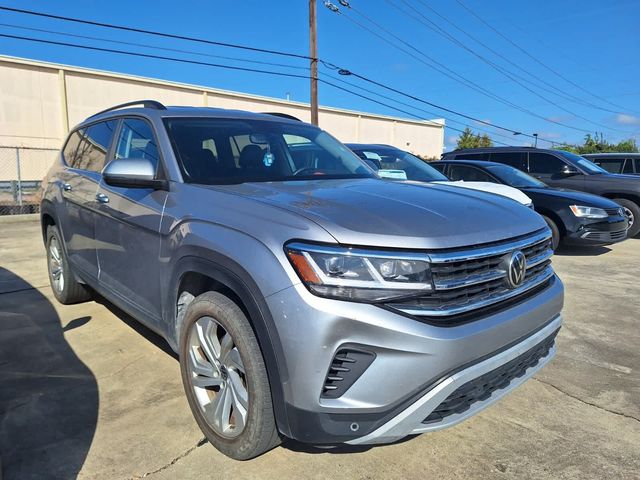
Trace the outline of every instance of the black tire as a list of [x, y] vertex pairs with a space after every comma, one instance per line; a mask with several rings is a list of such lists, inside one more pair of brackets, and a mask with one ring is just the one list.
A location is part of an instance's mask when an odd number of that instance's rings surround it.
[[[260, 455], [280, 444], [280, 440], [275, 421], [270, 387], [263, 357], [253, 330], [242, 310], [229, 298], [217, 292], [207, 292], [195, 298], [189, 305], [185, 313], [180, 342], [180, 362], [182, 379], [189, 405], [200, 428], [210, 443], [222, 453], [236, 460], [247, 460]], [[245, 370], [244, 379], [248, 393], [247, 417], [244, 428], [240, 434], [234, 438], [228, 438], [219, 434], [210, 425], [204, 415], [195, 393], [192, 383], [191, 362], [189, 353], [190, 345], [190, 333], [194, 327], [195, 322], [204, 317], [212, 318], [230, 334], [239, 353]]]
[[[66, 305], [78, 303], [86, 301], [91, 298], [91, 294], [87, 287], [77, 281], [66, 256], [62, 238], [58, 229], [54, 224], [47, 228], [46, 244], [48, 273], [51, 286], [55, 298], [61, 303]], [[52, 270], [52, 245], [57, 246], [56, 250], [62, 270], [58, 275], [62, 277], [62, 283], [54, 279], [54, 273]]]
[[552, 235], [552, 247], [554, 251], [557, 249], [560, 244], [561, 237], [560, 236], [560, 232], [558, 227], [555, 222], [546, 216], [541, 215], [549, 227], [551, 231]]
[[630, 219], [630, 223], [633, 222], [632, 226], [631, 226], [627, 232], [627, 237], [629, 238], [636, 237], [640, 231], [640, 206], [636, 203], [630, 200], [621, 198], [616, 198], [612, 200], [617, 203], [625, 209], [625, 215]]

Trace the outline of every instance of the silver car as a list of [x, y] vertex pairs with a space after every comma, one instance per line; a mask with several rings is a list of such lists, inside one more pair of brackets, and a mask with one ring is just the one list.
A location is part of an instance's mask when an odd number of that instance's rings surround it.
[[234, 459], [252, 459], [287, 438], [318, 445], [386, 443], [410, 435], [449, 427], [477, 413], [525, 381], [553, 357], [563, 302], [563, 286], [551, 268], [550, 230], [537, 214], [524, 206], [492, 194], [442, 185], [383, 181], [345, 146], [317, 127], [273, 115], [205, 108], [166, 107], [153, 100], [115, 107], [90, 117], [72, 130], [43, 187], [41, 217], [52, 288], [57, 299], [64, 304], [88, 300], [94, 290], [162, 336], [179, 355], [185, 392], [197, 423], [213, 446]]

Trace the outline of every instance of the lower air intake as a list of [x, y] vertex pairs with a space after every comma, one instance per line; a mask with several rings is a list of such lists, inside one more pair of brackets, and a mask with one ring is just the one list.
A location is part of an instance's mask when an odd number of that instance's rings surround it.
[[351, 348], [340, 348], [335, 355], [329, 368], [324, 384], [321, 396], [323, 398], [337, 398], [343, 395], [357, 380], [371, 364], [375, 358], [375, 354], [367, 351]]

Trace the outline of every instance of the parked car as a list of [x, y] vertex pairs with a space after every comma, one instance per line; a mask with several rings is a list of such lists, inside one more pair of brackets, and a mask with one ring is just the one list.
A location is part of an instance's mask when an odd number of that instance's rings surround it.
[[[312, 444], [376, 444], [447, 427], [472, 416], [521, 384], [555, 356], [555, 337], [562, 323], [563, 286], [551, 267], [551, 232], [539, 215], [513, 201], [482, 192], [447, 186], [383, 181], [350, 150], [318, 127], [275, 116], [208, 108], [167, 107], [151, 100], [138, 107], [127, 103], [96, 114], [73, 128], [44, 183], [41, 219], [53, 295], [63, 304], [88, 300], [92, 289], [164, 337], [179, 356], [182, 379], [190, 408], [200, 428], [215, 447], [234, 459], [249, 459], [277, 445], [284, 436]], [[323, 153], [296, 167], [290, 150], [306, 144]]]
[[545, 219], [553, 234], [553, 245], [554, 251], [561, 242], [570, 245], [605, 245], [619, 242], [626, 239], [628, 223], [622, 207], [611, 200], [587, 193], [563, 189], [555, 189], [513, 167], [499, 163], [469, 160], [444, 160], [435, 162], [437, 168], [451, 179], [460, 180], [478, 180], [504, 184], [523, 190], [533, 201], [534, 209]]
[[611, 173], [622, 174], [640, 175], [640, 153], [600, 153], [596, 154], [584, 154], [583, 156], [597, 165]]
[[453, 182], [426, 162], [410, 153], [389, 145], [371, 144], [353, 144], [345, 144], [373, 168], [381, 178], [397, 180], [405, 180], [444, 184], [493, 193], [510, 198], [531, 208], [533, 207], [532, 200], [520, 190], [501, 184], [489, 182], [461, 181]]
[[550, 150], [527, 147], [494, 147], [490, 148], [455, 150], [444, 154], [441, 158], [449, 160], [457, 159], [490, 161], [507, 164], [526, 172], [550, 186], [587, 192], [611, 199], [623, 207], [629, 222], [628, 237], [636, 237], [640, 232], [640, 176], [613, 174], [609, 172], [580, 156], [561, 150]]

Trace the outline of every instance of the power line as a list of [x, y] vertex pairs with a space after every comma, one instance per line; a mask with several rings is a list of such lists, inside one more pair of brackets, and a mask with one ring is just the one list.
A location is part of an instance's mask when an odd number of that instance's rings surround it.
[[[328, 85], [339, 90], [347, 92], [351, 94], [370, 101], [410, 116], [414, 118], [432, 123], [435, 123], [423, 118], [419, 116], [407, 111], [390, 105], [375, 99], [346, 88], [340, 86], [321, 78], [317, 79], [324, 84]], [[449, 126], [445, 127], [458, 132], [464, 133], [464, 130], [458, 129], [454, 127]], [[507, 144], [494, 140], [493, 141], [498, 144], [506, 146], [511, 146]]]
[[[5, 10], [50, 18], [111, 28], [179, 39], [214, 45], [219, 45], [266, 53], [270, 53], [308, 59], [312, 58], [306, 56], [233, 44], [219, 42], [198, 38], [139, 29], [123, 26], [85, 20], [74, 18], [0, 6], [0, 10]], [[279, 72], [247, 68], [182, 59], [157, 55], [130, 52], [113, 49], [74, 44], [64, 42], [48, 41], [27, 37], [6, 34], [2, 37], [65, 46], [135, 56], [185, 63], [236, 70], [297, 78], [308, 78], [307, 76], [290, 74]], [[534, 136], [511, 129], [495, 125], [468, 115], [430, 103], [427, 103], [435, 108], [441, 109], [492, 127], [533, 138]], [[318, 59], [325, 67], [339, 71], [338, 67], [324, 60]], [[410, 98], [416, 98], [403, 93], [401, 94]], [[422, 104], [427, 102], [421, 99]]]
[[[617, 111], [605, 108], [578, 97], [554, 85], [530, 71], [524, 68], [516, 62], [511, 60], [500, 52], [483, 42], [477, 37], [468, 32], [464, 29], [458, 26], [458, 24], [440, 13], [423, 0], [417, 0], [421, 5], [457, 30], [501, 59], [519, 70], [530, 77], [534, 78], [541, 83], [554, 90], [556, 95], [574, 102], [610, 113], [620, 113]], [[522, 81], [526, 79], [522, 77], [519, 77]], [[545, 89], [547, 92], [552, 90]], [[534, 83], [529, 81], [533, 85]], [[539, 86], [537, 88], [543, 88]], [[438, 26], [441, 31], [442, 29]]]
[[[406, 6], [418, 15], [418, 17], [413, 16], [402, 9], [389, 0], [386, 1], [388, 3], [406, 15], [417, 20], [420, 24], [437, 33], [461, 48], [467, 51], [489, 66], [529, 92], [553, 106], [575, 117], [592, 124], [610, 130], [625, 133], [629, 132], [596, 122], [562, 106], [529, 87], [524, 82], [531, 83], [529, 80], [502, 67], [475, 51], [430, 20], [414, 7], [405, 0], [401, 0]], [[538, 85], [537, 88], [543, 88]], [[558, 94], [552, 91], [550, 93]], [[549, 91], [549, 89], [544, 90]]]
[[250, 51], [310, 60], [309, 56], [294, 53], [254, 47], [249, 46], [215, 41], [194, 37], [167, 33], [112, 24], [63, 16], [4, 6], [0, 6], [0, 10], [8, 11], [47, 18], [97, 26], [120, 30], [157, 36], [181, 40], [185, 40], [205, 44], [245, 50]]
[[309, 70], [309, 67], [300, 66], [271, 62], [246, 59], [235, 57], [217, 55], [181, 49], [165, 47], [161, 47], [149, 44], [124, 41], [92, 36], [75, 34], [31, 27], [27, 27], [13, 24], [0, 23], [0, 26], [23, 30], [77, 38], [88, 40], [101, 41], [123, 45], [140, 47], [185, 54], [196, 55], [211, 58], [216, 58], [241, 62], [264, 65], [303, 70]]
[[356, 10], [351, 7], [351, 9], [371, 23], [375, 25], [377, 29], [383, 31], [423, 57], [430, 61], [435, 63], [443, 69], [447, 70], [450, 74], [442, 71], [414, 54], [395, 44], [386, 37], [374, 30], [369, 28], [351, 17], [343, 14], [339, 11], [335, 12], [376, 36], [392, 46], [409, 55], [413, 58], [460, 83], [494, 100], [504, 104], [541, 120], [584, 133], [591, 133], [591, 131], [583, 129], [558, 121], [547, 118], [532, 111], [531, 110], [516, 104], [487, 90], [473, 81], [467, 79], [431, 57], [413, 45], [399, 37], [379, 23], [369, 17], [365, 14]]
[[[324, 76], [332, 79], [332, 80], [366, 92], [393, 102], [424, 113], [433, 116], [439, 116], [450, 122], [451, 122], [486, 133], [490, 135], [495, 135], [512, 140], [513, 135], [508, 136], [500, 133], [495, 132], [475, 126], [470, 125], [460, 121], [433, 112], [402, 101], [366, 88], [327, 74], [321, 74]], [[439, 123], [428, 120], [424, 120], [424, 121], [434, 125], [440, 125]], [[447, 124], [446, 127], [459, 132], [463, 131], [452, 127]]]
[[510, 44], [537, 63], [563, 80], [584, 92], [585, 93], [606, 103], [618, 109], [626, 110], [625, 108], [609, 101], [605, 98], [598, 95], [586, 89], [562, 74], [539, 59], [505, 35], [488, 22], [481, 17], [463, 2], [460, 0], [455, 1], [470, 14]]
[[258, 73], [295, 78], [309, 79], [307, 75], [303, 75], [243, 67], [226, 65], [178, 58], [158, 55], [149, 54], [138, 52], [130, 52], [121, 50], [62, 42], [34, 38], [0, 33], [0, 37], [9, 38], [40, 43], [71, 47], [75, 48], [119, 54], [131, 56], [172, 61], [182, 63], [213, 67], [225, 69]]

